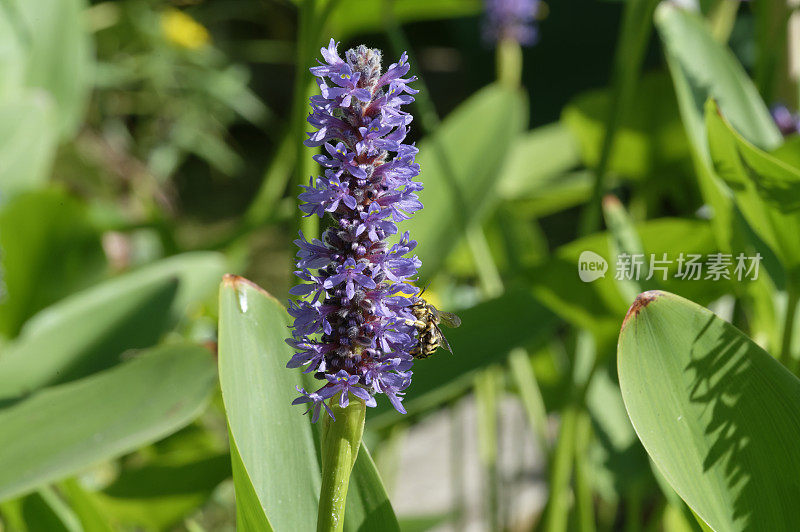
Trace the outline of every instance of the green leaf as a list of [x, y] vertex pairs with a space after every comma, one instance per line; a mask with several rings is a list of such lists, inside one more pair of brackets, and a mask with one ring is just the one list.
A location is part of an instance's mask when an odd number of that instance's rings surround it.
[[696, 14], [668, 3], [662, 3], [656, 10], [655, 22], [664, 45], [681, 107], [683, 120], [691, 142], [708, 154], [703, 118], [705, 102], [710, 98], [715, 99], [736, 129], [745, 132], [748, 140], [759, 147], [771, 149], [781, 144], [782, 138], [756, 88], [730, 50], [714, 39], [703, 19]]
[[84, 9], [86, 5], [83, 0], [11, 0], [0, 4], [0, 27], [11, 26], [24, 52], [24, 87], [43, 89], [55, 100], [58, 119], [57, 128], [63, 136], [71, 134], [79, 124], [88, 101], [91, 84], [92, 55], [90, 38], [84, 22]]
[[421, 275], [426, 278], [436, 273], [469, 224], [478, 220], [495, 198], [497, 185], [501, 177], [509, 148], [525, 126], [528, 114], [526, 100], [521, 93], [499, 85], [492, 85], [481, 90], [448, 115], [432, 138], [423, 139], [417, 159], [422, 170], [422, 181], [425, 187], [419, 194], [424, 208], [400, 226], [400, 231], [407, 231], [419, 242], [415, 252], [423, 261]]
[[14, 26], [12, 19], [7, 16], [7, 9], [4, 4], [0, 4], [0, 101], [5, 102], [19, 97], [20, 87], [24, 86], [25, 64], [25, 52], [23, 44], [20, 40]]
[[[383, 27], [386, 18], [387, 4], [380, 2], [365, 2], [361, 0], [339, 0], [330, 18], [330, 26], [334, 28], [333, 35], [343, 38], [362, 32], [373, 33]], [[480, 13], [483, 4], [478, 0], [404, 0], [391, 2], [392, 15], [399, 22], [406, 22], [441, 19], [474, 15]]]
[[[415, 364], [413, 381], [404, 399], [404, 406], [410, 414], [426, 411], [456, 397], [472, 385], [475, 373], [494, 364], [504, 364], [512, 348], [540, 344], [550, 337], [557, 323], [555, 315], [537, 301], [526, 287], [509, 288], [504, 295], [459, 312], [463, 324], [457, 329], [444, 328], [444, 333], [452, 347], [454, 355], [441, 349], [437, 354]], [[390, 406], [379, 401], [378, 407], [368, 410], [368, 426], [374, 430], [406, 419]]]
[[800, 241], [793, 236], [800, 231], [800, 177], [800, 172], [752, 145], [734, 130], [721, 114], [714, 101], [709, 100], [706, 107], [706, 118], [710, 151], [715, 171], [732, 189], [738, 205], [748, 223], [758, 235], [776, 254], [787, 269], [800, 267]]
[[640, 496], [652, 477], [646, 453], [639, 443], [624, 406], [619, 387], [612, 379], [609, 369], [602, 365], [594, 374], [588, 388], [586, 396], [586, 406], [591, 417], [594, 428], [595, 440], [590, 448], [590, 458], [595, 465], [592, 479], [596, 490], [609, 503], [631, 496]]
[[775, 158], [778, 159], [796, 170], [800, 169], [800, 136], [795, 135], [785, 140], [783, 144], [769, 153]]
[[366, 446], [362, 442], [354, 468], [351, 475], [350, 487], [347, 496], [347, 507], [345, 515], [345, 530], [354, 531], [378, 530], [388, 532], [399, 532], [399, 524], [389, 501], [384, 485], [377, 468]]
[[520, 136], [514, 141], [498, 185], [498, 194], [504, 199], [516, 200], [532, 196], [539, 197], [549, 193], [550, 188], [557, 185], [564, 173], [579, 166], [580, 162], [579, 145], [576, 138], [564, 124], [558, 122], [534, 129]]
[[226, 269], [223, 255], [211, 252], [196, 252], [170, 257], [73, 295], [45, 309], [27, 322], [17, 340], [6, 346], [0, 358], [0, 398], [18, 395], [46, 385], [66, 382], [115, 365], [126, 350], [149, 347], [154, 344], [173, 323], [185, 315], [188, 306], [210, 296]]
[[113, 521], [161, 530], [170, 529], [179, 524], [184, 517], [208, 500], [215, 488], [231, 474], [231, 462], [229, 452], [216, 452], [186, 459], [168, 455], [160, 456], [144, 465], [123, 469], [119, 477], [109, 486], [102, 491], [89, 494], [92, 501], [105, 515], [113, 516]]
[[[616, 257], [624, 253], [632, 256], [644, 253], [643, 247], [634, 223], [629, 214], [616, 196], [608, 195], [602, 201], [603, 214], [610, 238], [609, 247], [610, 256]], [[632, 301], [642, 290], [638, 279], [619, 279], [615, 278], [618, 288], [626, 301]]]
[[[664, 74], [652, 74], [643, 77], [631, 100], [627, 102], [627, 107], [623, 120], [618, 127], [608, 165], [608, 171], [629, 178], [642, 178], [658, 172], [668, 172], [665, 167], [682, 165], [688, 154], [688, 145], [686, 137], [677, 119], [677, 106], [673, 90]], [[563, 110], [561, 121], [579, 142], [581, 156], [585, 165], [591, 168], [597, 168], [600, 162], [609, 115], [612, 107], [612, 91], [608, 89], [589, 91], [580, 95]]]
[[3, 503], [3, 516], [10, 529], [15, 532], [81, 532], [81, 524], [73, 512], [51, 487], [43, 487], [38, 491], [16, 500]]
[[650, 291], [640, 295], [626, 316], [619, 339], [618, 368], [622, 395], [630, 418], [643, 445], [668, 482], [687, 503], [712, 529], [729, 531], [790, 530], [800, 528], [800, 514], [795, 506], [800, 493], [797, 473], [800, 469], [800, 449], [794, 444], [800, 437], [800, 381], [741, 332], [709, 311], [681, 297], [669, 293]]
[[[284, 367], [294, 352], [284, 341], [288, 334], [289, 316], [281, 304], [257, 286], [240, 277], [226, 276], [220, 288], [220, 312], [219, 355], [220, 381], [228, 422], [232, 452], [234, 481], [237, 495], [237, 521], [242, 529], [315, 530], [320, 484], [320, 461], [309, 418], [300, 407], [292, 407], [291, 402], [297, 395], [295, 387], [305, 384], [301, 372]], [[354, 469], [347, 498], [346, 530], [360, 530], [368, 523], [382, 523], [381, 530], [397, 529], [393, 510], [366, 448], [362, 444]], [[361, 522], [352, 522], [357, 516], [364, 516]]]
[[50, 307], [29, 321], [18, 339], [5, 348], [0, 360], [0, 398], [8, 398], [28, 393], [43, 386], [67, 382], [114, 365], [120, 361], [120, 356], [128, 349], [144, 348], [155, 344], [162, 333], [177, 285], [176, 280], [166, 278], [153, 282], [131, 286], [119, 291], [120, 283], [112, 282], [70, 298]]
[[530, 219], [540, 218], [586, 203], [591, 196], [595, 174], [587, 170], [580, 170], [547, 178], [540, 181], [531, 183], [531, 188], [523, 192], [521, 197], [517, 198], [505, 197], [510, 200], [516, 199], [521, 200], [513, 203], [513, 207], [519, 215], [526, 216]]
[[42, 390], [23, 400], [5, 402], [5, 407], [0, 412], [0, 448], [0, 500], [25, 493], [39, 486], [71, 475], [91, 465], [126, 453], [163, 437], [186, 425], [200, 413], [214, 388], [215, 374], [212, 357], [207, 350], [194, 345], [178, 344], [152, 349], [117, 367], [74, 382]]
[[683, 123], [690, 141], [699, 183], [704, 200], [714, 211], [712, 221], [718, 243], [725, 252], [740, 247], [743, 240], [742, 221], [734, 209], [726, 187], [714, 173], [704, 123], [704, 104], [710, 98], [715, 99], [737, 130], [747, 132], [747, 140], [764, 149], [773, 149], [781, 143], [781, 136], [757, 90], [730, 50], [715, 40], [704, 20], [695, 14], [663, 1], [656, 11], [655, 22], [663, 43], [667, 60], [673, 80]]
[[285, 366], [292, 354], [291, 349], [284, 341], [287, 335], [288, 315], [279, 302], [242, 278], [227, 275], [220, 288], [219, 375], [231, 439], [241, 460], [241, 472], [234, 461], [234, 479], [237, 493], [255, 491], [260, 507], [253, 509], [242, 507], [243, 501], [237, 501], [237, 515], [263, 514], [273, 530], [315, 530], [320, 474], [310, 425], [300, 409], [289, 406], [296, 395], [295, 387], [301, 384], [301, 372], [288, 370]]
[[35, 189], [48, 179], [57, 145], [54, 108], [51, 98], [44, 92], [33, 92], [0, 104], [0, 204], [4, 203], [20, 193]]
[[239, 530], [262, 530], [269, 532], [275, 530], [269, 521], [260, 501], [254, 485], [254, 479], [250, 477], [232, 434], [229, 429], [231, 450], [232, 472], [235, 489], [236, 511], [236, 525]]
[[103, 513], [90, 493], [82, 487], [76, 479], [68, 479], [60, 484], [60, 490], [69, 503], [79, 520], [82, 527], [85, 532], [113, 532], [114, 529], [109, 522], [109, 517]]
[[572, 171], [581, 164], [578, 140], [562, 122], [556, 122], [535, 129], [519, 136], [513, 144], [507, 156], [507, 161], [497, 184], [497, 192], [500, 199], [514, 201], [513, 211], [530, 218], [548, 215], [585, 202], [591, 194], [593, 175], [586, 171]]
[[0, 302], [0, 335], [16, 336], [25, 321], [38, 311], [77, 289], [89, 286], [99, 278], [105, 265], [105, 261], [99, 235], [89, 221], [85, 206], [61, 192], [51, 190], [23, 195], [5, 205], [0, 212], [0, 258], [5, 286], [4, 297]]
[[[602, 340], [611, 340], [630, 302], [621, 295], [615, 277], [617, 257], [611, 255], [609, 247], [611, 236], [607, 233], [598, 233], [572, 242], [557, 249], [550, 261], [526, 271], [538, 300], [569, 323], [577, 327], [591, 331]], [[679, 253], [708, 255], [717, 251], [710, 225], [706, 221], [664, 218], [637, 224], [636, 229], [642, 242], [647, 263], [641, 272], [646, 272], [649, 265], [649, 254], [655, 254], [660, 261], [663, 252], [673, 261], [668, 270], [667, 281], [661, 281], [661, 273], [656, 274], [660, 287], [708, 302], [730, 290], [730, 284], [723, 281], [680, 280], [675, 278]], [[578, 266], [580, 255], [585, 251], [591, 251], [603, 257], [609, 264], [605, 276], [590, 282], [582, 282], [578, 276]], [[646, 288], [653, 288], [655, 277], [649, 281], [641, 281]]]

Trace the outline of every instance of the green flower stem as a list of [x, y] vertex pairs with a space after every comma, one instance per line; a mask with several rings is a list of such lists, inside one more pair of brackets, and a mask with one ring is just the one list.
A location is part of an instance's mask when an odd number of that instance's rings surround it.
[[502, 278], [498, 268], [492, 256], [487, 239], [480, 224], [474, 224], [469, 227], [466, 234], [467, 242], [473, 257], [482, 291], [487, 298], [494, 298], [499, 296], [504, 292], [504, 287]]
[[591, 234], [600, 229], [601, 215], [601, 200], [606, 191], [608, 169], [617, 132], [634, 94], [652, 30], [652, 19], [658, 0], [636, 0], [625, 3], [621, 29], [614, 60], [614, 69], [612, 75], [612, 99], [599, 161], [595, 171], [596, 176], [591, 198], [582, 215], [579, 228], [581, 236]]
[[346, 500], [351, 472], [355, 462], [361, 442], [364, 429], [366, 406], [362, 400], [351, 397], [347, 408], [341, 408], [338, 404], [338, 396], [331, 399], [331, 405], [336, 421], [326, 415], [322, 431], [322, 482], [320, 494], [317, 527], [317, 532], [338, 532], [343, 530]]
[[285, 134], [267, 168], [260, 188], [245, 214], [246, 223], [248, 228], [258, 227], [268, 222], [276, 209], [291, 177], [296, 159], [295, 151], [297, 147], [292, 136]]
[[589, 462], [589, 449], [592, 436], [591, 420], [588, 412], [582, 410], [577, 421], [575, 438], [576, 438], [574, 457], [575, 499], [575, 504], [577, 512], [577, 531], [582, 532], [596, 532], [596, 519], [595, 519], [591, 476], [591, 466]]
[[515, 348], [509, 355], [510, 374], [517, 387], [526, 412], [531, 430], [543, 453], [549, 459], [551, 451], [547, 435], [547, 416], [546, 409], [538, 382], [528, 352], [522, 348]]
[[[303, 0], [299, 7], [298, 34], [296, 64], [297, 71], [292, 104], [292, 134], [298, 148], [295, 152], [295, 186], [307, 184], [310, 175], [316, 174], [311, 153], [305, 147], [303, 143], [307, 137], [306, 132], [307, 126], [306, 122], [307, 104], [310, 95], [315, 92], [316, 86], [308, 68], [314, 65], [313, 58], [319, 47], [321, 36], [331, 11], [338, 0]], [[307, 238], [317, 237], [319, 228], [319, 218], [314, 216], [304, 217], [298, 208], [295, 223], [295, 229], [302, 229]]]
[[496, 59], [497, 81], [511, 88], [516, 88], [520, 86], [523, 63], [523, 56], [521, 47], [519, 43], [510, 39], [506, 39], [498, 43], [496, 50]]
[[570, 489], [575, 442], [579, 411], [575, 405], [571, 404], [562, 412], [559, 436], [554, 453], [550, 473], [550, 495], [543, 528], [544, 532], [565, 532], [567, 528], [571, 494]]
[[499, 477], [497, 468], [498, 454], [498, 420], [499, 397], [502, 391], [501, 386], [502, 374], [496, 366], [490, 366], [476, 375], [474, 387], [477, 412], [477, 425], [479, 454], [485, 475], [489, 525], [492, 530], [499, 530], [503, 528], [500, 524], [498, 488]]

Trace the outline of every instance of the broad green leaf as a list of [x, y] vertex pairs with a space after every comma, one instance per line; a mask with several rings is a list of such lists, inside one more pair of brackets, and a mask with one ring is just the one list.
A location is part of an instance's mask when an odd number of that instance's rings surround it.
[[109, 522], [109, 517], [99, 507], [88, 491], [75, 479], [68, 479], [59, 485], [60, 490], [66, 499], [79, 520], [84, 532], [113, 532], [114, 529]]
[[[586, 203], [591, 196], [594, 179], [594, 173], [588, 170], [579, 170], [564, 174], [551, 176], [537, 183], [532, 183], [533, 186], [512, 204], [514, 209], [520, 214], [532, 218], [540, 218]], [[516, 198], [508, 197], [504, 199], [512, 200]]]
[[498, 185], [498, 195], [504, 199], [516, 200], [532, 196], [537, 197], [548, 194], [550, 188], [556, 185], [564, 173], [579, 166], [580, 162], [579, 145], [576, 138], [564, 124], [558, 122], [535, 129], [520, 136], [514, 141]]
[[763, 149], [772, 149], [781, 144], [782, 138], [757, 90], [733, 54], [726, 47], [715, 40], [703, 19], [696, 14], [669, 3], [662, 3], [656, 11], [655, 22], [664, 45], [681, 107], [683, 121], [690, 139], [704, 154], [708, 152], [703, 118], [705, 102], [711, 97], [718, 102], [722, 111], [738, 131], [746, 132], [746, 139]]
[[595, 467], [592, 480], [596, 490], [606, 501], [613, 502], [631, 495], [639, 496], [652, 477], [646, 453], [639, 444], [635, 432], [627, 415], [618, 384], [613, 381], [609, 371], [604, 365], [595, 372], [587, 390], [586, 406], [592, 420], [595, 437], [589, 453]]
[[17, 532], [82, 532], [81, 524], [76, 515], [58, 495], [52, 487], [44, 487], [37, 491], [18, 499], [0, 504], [4, 521], [10, 531]]
[[[117, 474], [112, 483], [99, 490], [84, 489], [83, 498], [116, 529], [131, 526], [148, 530], [172, 530], [186, 518], [208, 502], [220, 484], [231, 477], [231, 463], [227, 443], [221, 440], [219, 432], [208, 421], [218, 421], [216, 403], [209, 414], [205, 415], [196, 422], [162, 440], [140, 450], [120, 462]], [[215, 393], [214, 402], [219, 400]]]
[[[602, 201], [603, 214], [610, 238], [609, 251], [612, 257], [617, 257], [624, 253], [631, 256], [645, 253], [634, 223], [629, 214], [616, 196], [608, 195]], [[642, 291], [639, 279], [631, 279], [619, 278], [615, 275], [618, 289], [626, 301], [631, 301]]]
[[741, 332], [706, 309], [671, 293], [652, 291], [640, 295], [625, 318], [619, 340], [618, 369], [622, 394], [629, 416], [640, 440], [665, 478], [696, 514], [713, 529], [729, 531], [792, 530], [800, 527], [800, 515], [796, 505], [800, 492], [797, 473], [800, 468], [800, 449], [794, 444], [800, 437], [800, 381]]
[[20, 88], [24, 85], [25, 65], [25, 52], [24, 47], [14, 26], [13, 21], [7, 14], [9, 9], [4, 4], [0, 4], [0, 101], [6, 102], [19, 96]]
[[795, 236], [800, 230], [800, 177], [800, 172], [765, 153], [748, 142], [724, 119], [714, 101], [709, 100], [706, 109], [706, 118], [711, 156], [716, 173], [723, 179], [733, 191], [736, 202], [750, 226], [778, 256], [785, 267], [792, 269], [800, 266], [800, 242]]
[[[237, 496], [237, 521], [241, 529], [307, 530], [315, 530], [320, 482], [320, 461], [310, 421], [301, 408], [289, 405], [296, 396], [295, 386], [304, 385], [300, 370], [289, 370], [285, 366], [293, 351], [285, 342], [289, 317], [284, 307], [260, 288], [240, 277], [226, 276], [220, 288], [220, 331], [219, 356], [220, 380], [230, 433], [234, 480]], [[345, 518], [346, 530], [361, 530], [368, 523], [382, 523], [381, 530], [397, 529], [393, 510], [366, 449], [362, 444], [351, 479]], [[355, 522], [360, 515], [364, 520]]]
[[[296, 395], [295, 387], [301, 384], [300, 372], [288, 370], [285, 366], [291, 355], [291, 348], [283, 342], [288, 333], [288, 314], [279, 302], [242, 278], [227, 275], [220, 288], [219, 375], [231, 439], [241, 461], [241, 471], [234, 460], [233, 471], [237, 494], [254, 491], [257, 497], [254, 502], [250, 496], [237, 503], [237, 521], [244, 526], [256, 524], [249, 520], [242, 522], [243, 516], [262, 514], [273, 530], [314, 530], [316, 521], [320, 474], [310, 425], [300, 409], [289, 406]], [[261, 504], [258, 508], [243, 507], [244, 502]]]
[[184, 426], [200, 413], [214, 388], [215, 374], [212, 356], [204, 348], [186, 344], [175, 344], [152, 349], [119, 366], [80, 380], [42, 390], [25, 399], [5, 402], [0, 414], [0, 449], [0, 500], [23, 494], [39, 486], [74, 474], [94, 464], [132, 451], [143, 445], [157, 440]]
[[244, 530], [263, 530], [267, 532], [275, 530], [269, 521], [260, 501], [254, 485], [254, 480], [249, 474], [244, 465], [235, 440], [229, 430], [231, 450], [232, 472], [235, 487], [236, 509], [236, 519], [237, 529]]
[[[639, 83], [638, 88], [628, 105], [623, 121], [619, 124], [608, 165], [609, 172], [630, 178], [642, 178], [655, 173], [675, 172], [684, 162], [688, 153], [687, 139], [677, 118], [677, 107], [673, 90], [667, 78], [661, 74], [653, 74], [644, 77]], [[600, 162], [613, 95], [609, 89], [591, 91], [580, 95], [563, 110], [561, 121], [579, 141], [581, 155], [585, 165], [595, 169]]]
[[713, 210], [713, 221], [716, 239], [723, 250], [727, 251], [740, 246], [744, 240], [742, 233], [743, 222], [734, 210], [730, 193], [713, 171], [704, 122], [704, 104], [710, 98], [714, 98], [737, 130], [747, 132], [746, 136], [749, 141], [764, 149], [773, 149], [781, 143], [781, 136], [757, 90], [732, 53], [714, 38], [704, 20], [695, 14], [663, 1], [656, 11], [655, 22], [662, 41], [678, 99], [681, 116], [691, 147], [699, 184], [704, 200]]
[[51, 190], [21, 195], [4, 206], [0, 212], [0, 262], [3, 274], [4, 296], [0, 301], [0, 335], [15, 337], [25, 321], [38, 311], [74, 291], [90, 285], [101, 276], [105, 261], [99, 235], [89, 222], [85, 206], [61, 192]]
[[187, 460], [174, 458], [168, 455], [162, 456], [142, 466], [124, 469], [118, 478], [109, 486], [102, 491], [88, 494], [92, 503], [106, 515], [112, 516], [115, 522], [161, 530], [170, 529], [180, 523], [184, 517], [204, 503], [219, 484], [231, 475], [231, 462], [229, 452], [208, 454]]
[[121, 289], [120, 283], [105, 284], [51, 306], [28, 322], [20, 337], [4, 349], [0, 361], [0, 398], [9, 398], [29, 393], [41, 387], [70, 381], [117, 364], [126, 349], [144, 348], [155, 344], [162, 333], [177, 286], [177, 280], [166, 278]]
[[377, 2], [365, 2], [361, 0], [339, 0], [331, 15], [329, 24], [334, 30], [334, 35], [341, 36], [350, 36], [361, 32], [372, 33], [384, 26], [389, 6], [392, 10], [392, 16], [399, 22], [407, 22], [468, 16], [480, 13], [483, 6], [479, 0], [393, 0], [389, 3]]
[[78, 126], [88, 101], [91, 84], [91, 71], [92, 63], [90, 38], [84, 20], [85, 0], [10, 0], [0, 4], [0, 18], [6, 20], [0, 26], [6, 25], [12, 27], [24, 50], [24, 83], [26, 87], [44, 89], [55, 100], [58, 119], [56, 128], [64, 135], [70, 135]]
[[[495, 364], [504, 364], [511, 350], [517, 347], [543, 343], [552, 334], [557, 322], [554, 314], [537, 302], [528, 289], [520, 287], [510, 289], [502, 296], [458, 313], [462, 320], [462, 325], [455, 329], [442, 328], [452, 348], [454, 355], [442, 349], [435, 355], [415, 363], [413, 381], [405, 396], [404, 405], [409, 413], [418, 413], [438, 406], [462, 393], [471, 386], [476, 372]], [[375, 429], [403, 420], [403, 416], [395, 412], [391, 406], [380, 402], [377, 407], [367, 412], [368, 427]]]
[[42, 91], [28, 93], [24, 96], [0, 102], [0, 204], [6, 203], [10, 199], [20, 193], [37, 188], [48, 179], [55, 153], [57, 137], [55, 127], [54, 105], [48, 94]]
[[154, 344], [173, 323], [184, 316], [190, 304], [199, 302], [212, 294], [225, 270], [225, 260], [222, 255], [211, 252], [194, 252], [167, 258], [68, 297], [40, 312], [26, 323], [19, 337], [4, 349], [0, 357], [0, 398], [18, 395], [45, 385], [65, 382], [117, 364], [125, 350], [149, 347]]
[[399, 226], [401, 231], [409, 231], [412, 237], [419, 242], [415, 251], [423, 263], [421, 271], [423, 278], [435, 274], [468, 225], [477, 221], [496, 196], [496, 187], [501, 177], [510, 147], [526, 125], [528, 115], [526, 100], [521, 93], [499, 85], [493, 85], [483, 89], [472, 96], [447, 117], [432, 138], [423, 139], [417, 159], [421, 168], [421, 180], [425, 187], [419, 194], [424, 208]]
[[388, 532], [399, 532], [400, 528], [396, 517], [388, 499], [387, 493], [375, 464], [366, 446], [362, 442], [351, 477], [347, 498], [347, 506], [344, 526], [346, 531], [378, 530]]
[[[606, 233], [599, 233], [575, 241], [558, 248], [551, 259], [546, 263], [528, 270], [527, 274], [533, 286], [534, 294], [549, 309], [574, 326], [593, 332], [601, 343], [612, 342], [618, 325], [630, 303], [621, 294], [615, 278], [618, 260], [616, 256], [612, 256], [609, 249], [610, 235]], [[645, 255], [640, 282], [646, 288], [653, 288], [655, 284], [666, 289], [679, 292], [689, 297], [709, 302], [730, 290], [730, 283], [725, 281], [697, 280], [683, 280], [675, 278], [678, 267], [677, 260], [681, 253], [706, 255], [717, 251], [710, 225], [706, 221], [663, 218], [638, 224], [636, 228], [643, 245]], [[595, 252], [607, 262], [608, 268], [604, 276], [590, 282], [582, 282], [578, 275], [579, 258], [584, 251]], [[662, 272], [656, 272], [653, 279], [645, 280], [649, 267], [650, 253], [659, 261], [665, 252], [672, 262], [668, 265], [667, 280], [663, 281]]]
[[790, 166], [796, 170], [800, 169], [800, 136], [795, 135], [785, 140], [783, 144], [774, 150], [769, 153], [775, 158]]
[[435, 530], [438, 526], [443, 525], [452, 520], [456, 520], [458, 517], [450, 513], [441, 513], [439, 514], [416, 516], [405, 516], [400, 518], [400, 527], [403, 532], [428, 532], [431, 530]]

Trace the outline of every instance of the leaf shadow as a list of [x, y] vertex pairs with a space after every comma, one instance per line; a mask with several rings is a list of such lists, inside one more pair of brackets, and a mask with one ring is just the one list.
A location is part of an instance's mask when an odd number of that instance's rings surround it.
[[[689, 393], [690, 402], [704, 404], [704, 412], [699, 423], [705, 425], [705, 434], [711, 444], [706, 453], [703, 463], [703, 472], [707, 473], [716, 468], [721, 468], [729, 491], [734, 496], [731, 520], [746, 530], [751, 524], [771, 520], [770, 516], [761, 515], [762, 507], [754, 503], [759, 497], [758, 488], [747, 465], [758, 459], [758, 455], [769, 449], [768, 444], [752, 432], [752, 427], [744, 427], [738, 421], [746, 414], [757, 411], [758, 399], [752, 387], [753, 358], [750, 351], [757, 347], [730, 326], [711, 328], [720, 321], [712, 315], [695, 338], [691, 348], [690, 361], [685, 369], [694, 373]], [[707, 349], [708, 341], [706, 335], [718, 333], [711, 349]]]

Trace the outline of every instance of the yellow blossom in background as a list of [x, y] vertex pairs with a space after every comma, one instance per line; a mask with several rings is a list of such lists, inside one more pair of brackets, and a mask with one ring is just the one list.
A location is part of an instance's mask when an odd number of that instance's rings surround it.
[[173, 8], [169, 8], [161, 14], [161, 25], [163, 33], [167, 40], [180, 47], [194, 50], [199, 49], [206, 45], [210, 40], [210, 35], [206, 28], [184, 12]]

